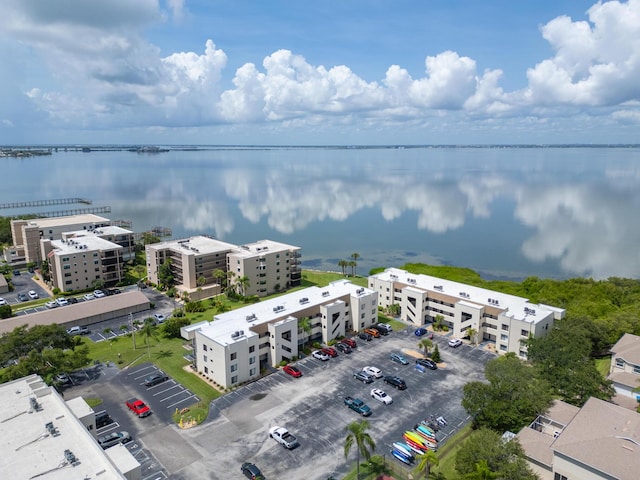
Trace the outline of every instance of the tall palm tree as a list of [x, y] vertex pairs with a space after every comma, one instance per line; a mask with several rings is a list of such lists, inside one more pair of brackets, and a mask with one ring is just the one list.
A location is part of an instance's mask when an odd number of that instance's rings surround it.
[[305, 341], [303, 343], [303, 348], [308, 340], [312, 329], [311, 325], [311, 321], [309, 317], [304, 317], [300, 319], [299, 318], [298, 324], [299, 330], [305, 333], [306, 335]]
[[150, 357], [150, 338], [156, 338], [155, 327], [155, 322], [153, 318], [149, 317], [150, 318], [146, 318], [140, 332], [145, 338], [146, 343], [148, 352], [148, 357]]
[[473, 328], [469, 328], [467, 331], [467, 333], [469, 336], [470, 341], [472, 345], [475, 345], [476, 342], [477, 330]]
[[360, 258], [360, 254], [356, 253], [352, 253], [351, 256], [351, 257], [353, 260], [353, 276], [356, 276], [356, 272], [357, 262], [358, 258]]
[[433, 342], [429, 339], [425, 338], [421, 340], [420, 341], [418, 345], [419, 348], [424, 349], [424, 356], [427, 357], [429, 353], [430, 348], [433, 346]]
[[349, 267], [351, 268], [351, 276], [354, 277], [355, 277], [355, 271], [356, 265], [357, 265], [355, 261], [351, 260], [352, 261], [347, 262]]
[[246, 296], [246, 292], [250, 284], [250, 279], [246, 275], [241, 277], [240, 277], [237, 282], [241, 289], [243, 297], [244, 296]]
[[360, 474], [360, 455], [364, 456], [367, 461], [369, 461], [371, 457], [371, 453], [375, 448], [375, 443], [374, 441], [367, 431], [369, 427], [369, 423], [365, 420], [361, 420], [350, 423], [346, 428], [348, 434], [345, 440], [344, 453], [346, 459], [355, 443], [357, 454], [357, 480], [359, 480]]
[[217, 283], [221, 285], [223, 291], [225, 290], [226, 284], [227, 276], [226, 272], [221, 269], [216, 269], [212, 272], [212, 276], [217, 282]]
[[419, 455], [415, 458], [419, 461], [415, 469], [420, 473], [424, 473], [427, 480], [428, 480], [430, 473], [431, 467], [439, 465], [439, 459], [436, 453], [432, 450], [428, 450], [423, 454]]
[[338, 264], [341, 268], [343, 276], [346, 275], [346, 269], [348, 265], [348, 262], [345, 260], [343, 259], [338, 261]]

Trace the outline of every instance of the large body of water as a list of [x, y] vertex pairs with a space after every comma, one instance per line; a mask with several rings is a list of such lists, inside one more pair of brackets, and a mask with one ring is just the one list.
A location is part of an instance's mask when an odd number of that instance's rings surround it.
[[[110, 205], [109, 218], [132, 220], [135, 232], [161, 226], [173, 228], [173, 239], [204, 233], [237, 245], [267, 238], [303, 247], [303, 268], [339, 270], [338, 261], [359, 253], [358, 274], [364, 274], [376, 266], [400, 266], [410, 261], [470, 267], [486, 277], [521, 278], [533, 275], [558, 278], [575, 276], [640, 278], [640, 148], [577, 147], [549, 148], [203, 148], [146, 154], [125, 151], [59, 152], [49, 156], [0, 159], [1, 182], [0, 203], [73, 197], [91, 198], [94, 206]], [[0, 210], [5, 215], [76, 207], [72, 205], [18, 210]]]

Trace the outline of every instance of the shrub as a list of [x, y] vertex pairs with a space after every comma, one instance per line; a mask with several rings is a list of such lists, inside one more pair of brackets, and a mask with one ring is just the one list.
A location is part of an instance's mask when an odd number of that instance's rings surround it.
[[279, 364], [282, 368], [283, 367], [286, 365], [287, 365], [288, 362], [287, 361], [283, 359]]

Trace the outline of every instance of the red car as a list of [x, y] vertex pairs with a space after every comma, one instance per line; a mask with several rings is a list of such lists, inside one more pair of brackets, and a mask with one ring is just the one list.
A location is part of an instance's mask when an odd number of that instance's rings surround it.
[[295, 378], [298, 378], [302, 376], [302, 373], [297, 367], [289, 365], [285, 365], [282, 370], [289, 375]]
[[130, 410], [140, 418], [146, 417], [152, 413], [149, 407], [141, 400], [136, 398], [133, 398], [126, 401], [126, 407]]
[[331, 357], [337, 357], [338, 355], [337, 350], [334, 348], [330, 347], [326, 347], [321, 349], [321, 352]]
[[357, 344], [355, 340], [349, 338], [345, 338], [341, 340], [341, 343], [345, 344], [352, 348], [357, 348]]

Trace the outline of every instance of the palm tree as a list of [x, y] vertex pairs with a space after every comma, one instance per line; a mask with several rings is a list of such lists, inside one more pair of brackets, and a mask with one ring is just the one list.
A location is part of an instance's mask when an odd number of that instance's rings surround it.
[[369, 423], [365, 420], [361, 420], [350, 423], [346, 428], [348, 434], [345, 440], [344, 453], [346, 459], [354, 444], [357, 446], [357, 480], [360, 478], [360, 455], [364, 456], [367, 461], [369, 461], [371, 457], [371, 451], [375, 450], [375, 443], [367, 431], [369, 427]]
[[146, 318], [140, 332], [145, 338], [146, 346], [147, 344], [148, 355], [150, 358], [150, 338], [156, 338], [155, 329], [155, 322], [153, 318], [149, 317], [150, 318]]
[[467, 328], [467, 333], [469, 336], [470, 341], [472, 345], [475, 345], [476, 341], [477, 330], [476, 330], [473, 328], [469, 328], [468, 330]]
[[431, 450], [427, 450], [424, 454], [419, 455], [415, 458], [419, 461], [415, 469], [420, 473], [425, 473], [425, 479], [429, 478], [431, 467], [439, 465], [439, 459], [435, 452]]
[[471, 480], [489, 480], [496, 479], [500, 475], [496, 472], [493, 472], [488, 465], [487, 461], [483, 459], [476, 463], [476, 469], [472, 472], [466, 474], [463, 478]]
[[223, 292], [226, 285], [227, 276], [226, 272], [220, 269], [215, 269], [212, 274], [213, 278], [217, 281], [217, 283], [221, 285]]
[[250, 279], [246, 275], [241, 277], [240, 277], [237, 282], [241, 289], [243, 297], [244, 296], [246, 296], [246, 292], [250, 284]]
[[421, 340], [420, 341], [418, 345], [419, 348], [424, 349], [424, 356], [427, 357], [429, 353], [430, 348], [433, 346], [433, 342], [429, 339], [425, 338]]
[[347, 262], [349, 267], [351, 268], [351, 276], [353, 277], [355, 276], [355, 272], [356, 262], [352, 260], [352, 261]]
[[353, 275], [355, 278], [356, 274], [357, 261], [360, 256], [358, 253], [353, 253], [352, 252], [351, 257], [353, 260]]
[[305, 341], [303, 343], [303, 348], [308, 340], [312, 329], [311, 325], [311, 321], [309, 317], [304, 317], [300, 319], [299, 318], [298, 324], [299, 330], [305, 333], [306, 335]]
[[343, 259], [338, 261], [338, 264], [341, 268], [343, 276], [346, 275], [346, 269], [348, 265], [348, 262], [345, 260]]

